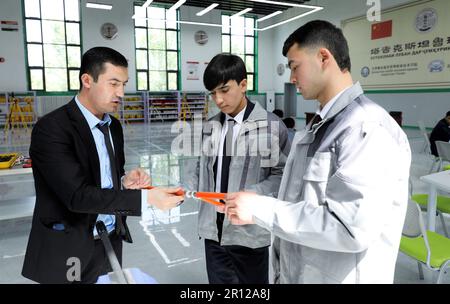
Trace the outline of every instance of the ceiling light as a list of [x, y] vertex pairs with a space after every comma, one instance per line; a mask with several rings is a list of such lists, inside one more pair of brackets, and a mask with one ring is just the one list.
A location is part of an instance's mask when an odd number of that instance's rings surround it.
[[323, 7], [317, 7], [312, 10], [299, 15], [295, 16], [291, 18], [274, 24], [263, 28], [258, 29], [258, 31], [262, 31], [273, 28], [280, 25], [287, 23], [305, 16], [310, 14], [314, 13], [323, 9]]
[[218, 3], [214, 3], [212, 4], [206, 8], [201, 11], [195, 14], [198, 16], [201, 16], [205, 14], [216, 7], [220, 5]]
[[274, 13], [270, 14], [256, 20], [258, 22], [260, 22], [266, 20], [275, 16], [282, 13], [282, 11], [275, 11]]
[[177, 9], [187, 1], [185, 0], [180, 0], [173, 5], [173, 6], [168, 9], [168, 11], [172, 11]]
[[288, 19], [263, 28], [259, 28], [256, 30], [260, 31], [263, 31], [292, 21], [313, 13], [314, 13], [323, 9], [324, 8], [320, 6], [308, 5], [291, 3], [275, 1], [267, 0], [250, 0], [250, 1], [263, 3], [277, 5], [288, 6], [293, 7], [311, 9], [311, 10]]
[[242, 15], [252, 10], [252, 8], [247, 8], [235, 14], [230, 16], [230, 18], [234, 18]]
[[87, 2], [85, 7], [92, 8], [107, 10], [111, 10], [112, 9], [112, 5], [107, 4], [103, 4], [94, 2]]
[[154, 1], [152, 0], [148, 0], [140, 7], [144, 8], [148, 8], [146, 7], [150, 6], [150, 4]]
[[[293, 7], [305, 8], [310, 10], [304, 13], [298, 15], [286, 20], [281, 21], [277, 23], [262, 28], [254, 27], [250, 28], [244, 27], [245, 31], [246, 30], [264, 31], [300, 18], [310, 14], [314, 13], [323, 9], [323, 7], [319, 6], [307, 5], [266, 0], [249, 0], [249, 1], [265, 3], [277, 5], [281, 5]], [[206, 26], [219, 27], [223, 27], [223, 24], [218, 24], [201, 22], [174, 20], [158, 20], [159, 21], [168, 21], [175, 22], [179, 24], [201, 25]], [[231, 18], [236, 17], [246, 13], [247, 12], [253, 10], [250, 8], [248, 8], [229, 17]], [[155, 20], [157, 19], [148, 18], [144, 16], [139, 16], [136, 14], [131, 17], [134, 19], [138, 19]], [[257, 22], [268, 19], [280, 13], [275, 12], [275, 13], [269, 15], [261, 18], [257, 20]], [[173, 7], [169, 8], [172, 9], [176, 6], [175, 9], [182, 5], [186, 0], [177, 2]], [[231, 28], [234, 26], [229, 26], [227, 27]], [[197, 14], [201, 13], [202, 11], [198, 13]]]
[[276, 5], [287, 6], [295, 7], [308, 8], [313, 9], [318, 7], [319, 6], [308, 5], [291, 3], [275, 1], [267, 0], [251, 0], [249, 1], [264, 3]]

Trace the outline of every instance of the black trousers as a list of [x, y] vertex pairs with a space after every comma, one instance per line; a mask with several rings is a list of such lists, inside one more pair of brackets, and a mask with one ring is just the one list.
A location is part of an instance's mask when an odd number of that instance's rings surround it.
[[216, 241], [205, 239], [205, 250], [207, 271], [209, 283], [214, 284], [268, 284], [268, 279], [269, 271], [268, 267], [269, 263], [269, 251], [268, 246], [254, 249], [238, 245], [222, 246]]
[[[102, 242], [100, 239], [94, 241], [95, 243], [94, 248], [94, 252], [91, 259], [86, 267], [81, 274], [81, 284], [92, 284], [97, 282], [99, 276], [106, 274], [112, 270], [108, 259], [106, 253], [106, 251]], [[111, 233], [109, 236], [110, 241], [119, 262], [122, 266], [122, 240], [120, 236], [115, 233]]]

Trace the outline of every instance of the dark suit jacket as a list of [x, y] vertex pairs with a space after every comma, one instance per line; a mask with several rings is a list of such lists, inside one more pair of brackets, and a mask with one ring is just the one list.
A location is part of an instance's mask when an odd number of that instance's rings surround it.
[[[80, 259], [82, 273], [89, 262], [94, 248], [93, 230], [98, 213], [122, 215], [125, 223], [125, 215], [141, 215], [141, 190], [125, 190], [101, 189], [101, 181], [98, 155], [93, 136], [85, 119], [74, 100], [46, 115], [37, 122], [32, 132], [30, 149], [36, 193], [36, 200], [31, 229], [22, 272], [23, 276], [41, 283], [68, 283], [66, 273], [72, 265], [66, 263], [71, 256]], [[115, 158], [120, 175], [124, 174], [124, 145], [122, 128], [118, 120], [111, 116], [110, 130], [115, 150]], [[65, 231], [59, 231], [52, 229], [54, 223], [64, 223]]]
[[443, 141], [447, 142], [450, 141], [450, 129], [448, 124], [446, 120], [445, 119], [441, 119], [437, 124], [432, 131], [430, 135], [431, 151], [433, 155], [438, 156], [439, 156], [437, 150], [435, 142], [438, 141]]

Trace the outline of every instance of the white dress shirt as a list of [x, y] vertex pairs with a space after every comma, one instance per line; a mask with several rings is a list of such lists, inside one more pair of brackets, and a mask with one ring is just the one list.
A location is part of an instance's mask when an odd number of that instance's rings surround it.
[[221, 137], [219, 144], [218, 156], [217, 161], [216, 187], [216, 192], [221, 192], [221, 181], [222, 165], [223, 147], [229, 124], [228, 121], [230, 119], [236, 120], [233, 128], [233, 132], [232, 151], [234, 151], [234, 144], [236, 140], [240, 130], [247, 105], [234, 117], [229, 116], [231, 115], [225, 114], [225, 120], [222, 128]]

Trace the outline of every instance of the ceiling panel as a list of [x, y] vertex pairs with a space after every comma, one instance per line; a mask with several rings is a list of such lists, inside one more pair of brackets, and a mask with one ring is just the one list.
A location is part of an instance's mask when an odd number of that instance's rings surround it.
[[[274, 12], [278, 10], [282, 11], [291, 8], [288, 6], [283, 6], [264, 3], [256, 2], [245, 0], [228, 0], [224, 1], [202, 0], [187, 0], [183, 5], [204, 8], [208, 7], [211, 3], [218, 3], [220, 4], [216, 9], [233, 12], [238, 12], [246, 8], [252, 8], [250, 14], [267, 15]], [[297, 4], [308, 4], [309, 0], [286, 0], [282, 2]], [[154, 3], [173, 4], [178, 0], [158, 0]], [[144, 1], [140, 1], [143, 3]]]

